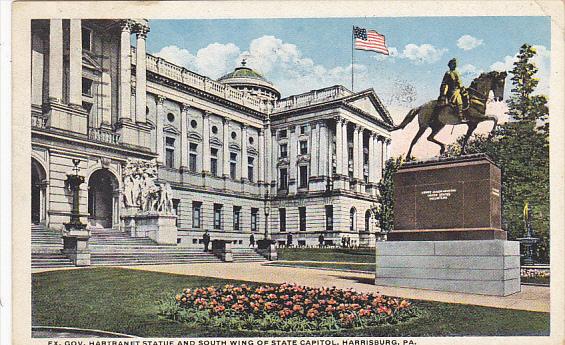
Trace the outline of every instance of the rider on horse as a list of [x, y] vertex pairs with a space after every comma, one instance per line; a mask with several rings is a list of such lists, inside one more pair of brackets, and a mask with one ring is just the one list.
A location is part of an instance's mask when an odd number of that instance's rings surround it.
[[454, 107], [459, 118], [462, 122], [465, 120], [463, 111], [468, 105], [468, 93], [465, 87], [461, 83], [461, 78], [458, 71], [456, 70], [457, 62], [455, 57], [448, 62], [449, 69], [444, 76], [440, 88], [439, 104], [444, 105], [450, 105]]

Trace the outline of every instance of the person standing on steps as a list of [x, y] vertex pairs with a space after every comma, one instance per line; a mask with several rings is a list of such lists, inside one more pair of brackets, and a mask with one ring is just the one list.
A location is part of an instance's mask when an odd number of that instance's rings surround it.
[[208, 252], [209, 245], [210, 241], [210, 236], [207, 230], [206, 231], [203, 236], [204, 252]]
[[251, 234], [249, 239], [250, 245], [251, 247], [255, 247], [255, 239], [254, 234]]
[[324, 245], [324, 235], [321, 233], [318, 238], [319, 243], [319, 247], [322, 248]]

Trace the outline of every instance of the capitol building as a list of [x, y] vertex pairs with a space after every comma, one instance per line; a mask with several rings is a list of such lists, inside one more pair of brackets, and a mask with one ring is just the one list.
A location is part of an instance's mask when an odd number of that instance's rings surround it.
[[131, 162], [146, 162], [156, 165], [155, 180], [170, 186], [177, 247], [202, 247], [203, 233], [208, 232], [210, 238], [229, 241], [234, 247], [248, 247], [251, 233], [257, 239], [272, 238], [278, 246], [286, 245], [291, 233], [293, 246], [317, 246], [322, 234], [324, 245], [341, 245], [343, 238], [348, 238], [352, 246], [373, 247], [379, 230], [374, 213], [377, 209], [377, 186], [383, 174], [384, 163], [390, 156], [392, 118], [373, 89], [356, 92], [337, 85], [282, 98], [278, 88], [244, 61], [234, 71], [214, 80], [146, 52], [146, 45], [151, 36], [149, 24], [144, 19], [112, 20], [50, 19], [32, 21], [31, 52], [32, 224], [54, 233], [62, 232], [71, 215], [72, 199], [66, 180], [76, 167], [85, 180], [80, 189], [78, 204], [81, 221], [97, 236], [103, 236], [105, 231], [129, 236], [144, 237], [128, 219], [135, 210], [126, 202], [126, 170]]

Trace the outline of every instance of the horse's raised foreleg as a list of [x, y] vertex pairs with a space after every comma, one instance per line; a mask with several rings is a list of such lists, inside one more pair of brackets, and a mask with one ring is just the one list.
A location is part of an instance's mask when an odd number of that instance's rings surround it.
[[427, 128], [428, 127], [419, 127], [419, 129], [412, 141], [410, 145], [409, 149], [406, 156], [406, 159], [409, 160], [411, 156], [411, 152], [413, 148], [413, 147], [419, 139], [423, 134]]
[[435, 139], [435, 135], [437, 135], [440, 130], [446, 125], [442, 124], [437, 124], [437, 125], [430, 127], [432, 128], [432, 132], [430, 134], [427, 138], [427, 140], [436, 144], [440, 146], [440, 155], [444, 156], [445, 152], [445, 144]]
[[476, 122], [471, 122], [467, 123], [468, 128], [466, 133], [462, 144], [461, 151], [462, 154], [466, 154], [466, 146], [469, 139], [474, 131], [477, 127], [478, 123]]

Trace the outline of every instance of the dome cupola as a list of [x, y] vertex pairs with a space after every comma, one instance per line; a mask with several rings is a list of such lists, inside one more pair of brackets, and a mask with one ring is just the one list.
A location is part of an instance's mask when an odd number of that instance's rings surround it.
[[280, 99], [280, 93], [274, 85], [260, 74], [252, 69], [246, 66], [246, 59], [243, 59], [240, 67], [236, 67], [234, 71], [227, 74], [219, 78], [217, 81], [229, 85], [234, 88], [254, 96], [267, 100], [276, 100]]

